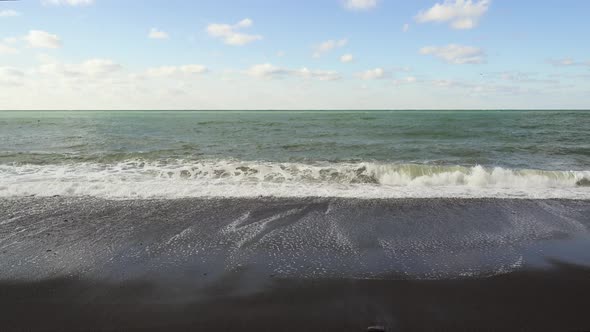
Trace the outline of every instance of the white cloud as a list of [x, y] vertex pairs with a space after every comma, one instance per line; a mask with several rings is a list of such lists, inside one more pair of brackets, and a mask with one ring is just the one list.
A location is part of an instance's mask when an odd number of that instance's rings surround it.
[[[176, 66], [167, 66], [151, 68], [138, 71], [130, 71], [115, 61], [108, 59], [91, 59], [78, 63], [64, 63], [45, 55], [39, 56], [40, 66], [31, 69], [23, 79], [12, 78], [11, 82], [20, 82], [34, 90], [38, 89], [45, 96], [55, 95], [60, 100], [60, 96], [68, 95], [67, 104], [70, 100], [89, 101], [95, 103], [108, 102], [114, 98], [121, 98], [129, 102], [141, 102], [140, 98], [153, 98], [152, 102], [157, 101], [164, 93], [168, 99], [179, 94], [188, 93], [197, 94], [194, 84], [202, 83], [200, 75], [207, 72], [207, 68], [201, 65], [191, 64]], [[111, 107], [116, 107], [114, 100]], [[150, 107], [150, 102], [143, 106]], [[168, 100], [172, 104], [175, 100]]]
[[425, 55], [432, 55], [452, 64], [479, 64], [485, 62], [485, 52], [479, 48], [454, 44], [439, 47], [433, 46], [424, 47], [420, 50], [420, 54]]
[[279, 51], [275, 54], [279, 57], [284, 57], [286, 54], [286, 52], [284, 51]]
[[209, 24], [206, 29], [209, 35], [213, 37], [222, 39], [225, 44], [236, 46], [240, 46], [248, 44], [255, 41], [261, 40], [264, 38], [260, 35], [256, 35], [250, 34], [240, 33], [239, 30], [249, 28], [253, 25], [253, 21], [247, 18], [233, 25], [225, 24]]
[[246, 72], [249, 75], [256, 78], [266, 79], [275, 78], [288, 74], [289, 72], [288, 70], [278, 67], [268, 63], [264, 64], [259, 64], [251, 66]]
[[454, 81], [445, 79], [437, 79], [430, 82], [435, 86], [440, 87], [447, 87], [458, 86], [458, 83]]
[[0, 10], [0, 17], [13, 17], [20, 16], [20, 13], [16, 11], [12, 10]]
[[400, 79], [393, 80], [394, 85], [399, 85], [416, 83], [418, 81], [416, 77], [410, 76], [405, 77]]
[[60, 39], [57, 35], [48, 33], [44, 31], [38, 30], [32, 30], [23, 38], [28, 42], [30, 47], [37, 48], [49, 48], [51, 49], [60, 48], [62, 44]]
[[382, 79], [387, 77], [390, 75], [382, 68], [375, 68], [358, 73], [357, 76], [358, 77], [363, 80], [371, 80]]
[[40, 63], [45, 64], [53, 63], [57, 63], [58, 61], [53, 57], [48, 54], [44, 53], [42, 53], [37, 55], [37, 59]]
[[13, 44], [17, 42], [18, 40], [18, 38], [16, 37], [8, 37], [3, 39], [4, 43], [11, 44]]
[[556, 60], [553, 63], [553, 64], [559, 66], [571, 66], [577, 64], [577, 62], [570, 58], [564, 58], [566, 59]]
[[302, 69], [295, 71], [295, 75], [305, 78], [310, 79], [316, 79], [322, 81], [331, 81], [340, 80], [341, 78], [340, 74], [336, 71], [316, 70], [310, 70], [306, 68], [302, 68]]
[[121, 65], [111, 60], [95, 58], [96, 59], [90, 59], [81, 63], [75, 64], [64, 64], [57, 62], [53, 62], [49, 59], [44, 59], [49, 62], [42, 64], [39, 68], [39, 73], [47, 75], [54, 75], [66, 78], [71, 78], [87, 76], [96, 77], [108, 75], [119, 71], [123, 68]]
[[343, 63], [349, 63], [355, 60], [352, 54], [345, 54], [340, 57], [340, 61]]
[[491, 73], [490, 76], [492, 79], [496, 78], [501, 80], [514, 83], [525, 84], [537, 84], [554, 85], [559, 84], [559, 80], [551, 79], [547, 76], [542, 76], [538, 73], [534, 72], [508, 71], [497, 73]]
[[15, 54], [19, 53], [17, 52], [19, 51], [15, 48], [9, 46], [2, 43], [0, 43], [0, 55]]
[[272, 79], [288, 77], [298, 77], [308, 79], [314, 79], [322, 81], [332, 81], [342, 79], [339, 73], [335, 71], [317, 70], [310, 70], [304, 67], [304, 68], [297, 70], [279, 67], [268, 63], [264, 64], [260, 64], [250, 67], [246, 72], [247, 75], [261, 79]]
[[406, 24], [403, 25], [402, 30], [404, 33], [409, 31], [410, 25], [406, 23]]
[[122, 69], [121, 65], [111, 60], [107, 59], [91, 59], [84, 62], [80, 65], [78, 69], [81, 73], [94, 76], [98, 75], [102, 75], [112, 73], [118, 71]]
[[24, 76], [24, 72], [23, 72], [19, 69], [11, 67], [0, 67], [0, 77], [22, 77]]
[[[475, 96], [494, 96], [498, 97], [502, 95], [510, 96], [522, 95], [526, 93], [535, 92], [536, 89], [526, 88], [521, 85], [523, 84], [513, 85], [492, 84], [488, 83], [463, 81], [441, 79], [439, 80], [433, 80], [429, 82], [435, 87], [446, 88], [444, 89], [459, 91], [461, 94]], [[538, 89], [536, 92], [539, 93]]]
[[0, 67], [0, 84], [3, 88], [10, 87], [20, 86], [25, 78], [25, 73], [21, 70], [16, 68], [10, 67]]
[[551, 59], [547, 61], [554, 66], [559, 67], [583, 66], [590, 66], [590, 61], [585, 62], [572, 59], [573, 58], [565, 58], [561, 59]]
[[150, 68], [146, 71], [147, 75], [151, 77], [165, 77], [182, 76], [180, 75], [186, 76], [199, 75], [208, 72], [208, 68], [202, 65], [190, 64], [191, 65], [175, 66], [165, 66]]
[[481, 18], [488, 10], [492, 0], [444, 0], [444, 3], [438, 3], [426, 11], [422, 11], [414, 17], [418, 23], [434, 22], [450, 22], [452, 28], [457, 29], [470, 29], [476, 26]]
[[378, 3], [378, 0], [345, 0], [344, 3], [345, 8], [349, 9], [350, 10], [368, 10], [376, 7]]
[[[524, 87], [519, 81], [513, 84], [488, 82], [477, 78], [472, 81], [435, 81], [418, 78], [415, 82], [411, 75], [401, 75], [395, 79], [381, 81], [383, 87], [399, 85], [404, 93], [385, 93], [372, 89], [367, 82], [367, 89], [359, 89], [357, 84], [318, 81], [339, 78], [333, 72], [283, 68], [277, 68], [286, 73], [283, 81], [258, 80], [244, 77], [242, 72], [221, 70], [213, 75], [170, 77], [147, 77], [145, 68], [135, 72], [125, 68], [114, 70], [107, 60], [100, 67], [98, 61], [84, 63], [64, 64], [47, 56], [40, 56], [40, 65], [55, 64], [53, 72], [48, 65], [49, 74], [40, 73], [38, 65], [32, 68], [0, 68], [0, 109], [163, 109], [380, 109], [424, 109], [529, 108], [550, 106], [554, 108], [586, 108], [587, 89], [574, 90], [569, 86], [557, 91], [555, 87], [546, 88]], [[397, 72], [398, 69], [388, 67], [389, 72]], [[100, 76], [91, 73], [109, 72]], [[87, 69], [93, 66], [106, 69]], [[232, 80], [223, 80], [228, 75]]]
[[85, 6], [94, 4], [95, 0], [42, 0], [43, 5], [55, 5], [60, 6], [58, 5], [77, 6]]
[[347, 39], [341, 39], [339, 40], [329, 40], [325, 41], [314, 47], [314, 51], [313, 56], [314, 58], [318, 58], [322, 56], [324, 54], [333, 50], [337, 48], [340, 48], [345, 46], [349, 43]]
[[148, 38], [153, 39], [168, 39], [169, 37], [169, 35], [165, 32], [156, 28], [151, 28], [148, 34]]

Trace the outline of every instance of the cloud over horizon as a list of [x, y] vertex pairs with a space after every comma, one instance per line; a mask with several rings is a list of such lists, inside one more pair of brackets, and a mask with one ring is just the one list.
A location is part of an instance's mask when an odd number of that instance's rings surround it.
[[311, 70], [305, 67], [298, 69], [290, 69], [276, 66], [268, 63], [251, 66], [245, 73], [252, 77], [262, 79], [273, 79], [291, 77], [297, 77], [307, 79], [315, 79], [321, 81], [333, 81], [341, 79], [341, 77], [339, 73], [335, 71], [323, 70]]
[[466, 46], [455, 44], [450, 44], [445, 46], [430, 46], [424, 47], [419, 50], [419, 53], [423, 55], [431, 55], [451, 64], [480, 64], [486, 62], [486, 56], [484, 51], [476, 47]]
[[181, 75], [189, 75], [193, 76], [207, 73], [209, 69], [205, 66], [196, 64], [189, 64], [191, 65], [173, 66], [164, 66], [149, 68], [146, 70], [146, 74], [150, 77], [177, 77]]
[[375, 68], [373, 69], [367, 70], [359, 73], [358, 72], [356, 76], [362, 80], [375, 80], [382, 79], [386, 78], [390, 76], [388, 72], [387, 72], [382, 68]]

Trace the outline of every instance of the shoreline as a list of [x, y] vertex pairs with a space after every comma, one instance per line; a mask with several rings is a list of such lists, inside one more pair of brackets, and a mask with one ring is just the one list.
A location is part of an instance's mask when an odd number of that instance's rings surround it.
[[70, 196], [64, 195], [54, 195], [50, 196], [36, 195], [28, 195], [24, 196], [0, 196], [0, 201], [33, 200], [61, 200], [82, 201], [86, 200], [111, 201], [145, 201], [149, 202], [182, 201], [193, 200], [197, 201], [210, 200], [225, 201], [238, 200], [250, 200], [254, 201], [259, 200], [270, 201], [293, 200], [301, 200], [305, 201], [312, 200], [338, 200], [361, 201], [377, 201], [381, 202], [396, 201], [424, 201], [428, 200], [471, 201], [567, 201], [590, 202], [590, 198], [569, 198], [557, 197], [541, 198], [519, 197], [448, 197], [444, 196], [422, 197], [357, 197], [335, 196], [273, 196], [269, 195], [249, 196], [198, 196], [176, 197], [167, 198], [165, 197], [151, 197], [145, 198], [139, 197], [117, 198], [100, 197], [89, 195]]

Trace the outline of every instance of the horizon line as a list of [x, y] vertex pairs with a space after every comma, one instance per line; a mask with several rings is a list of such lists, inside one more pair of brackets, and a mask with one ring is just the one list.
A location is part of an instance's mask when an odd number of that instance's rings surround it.
[[460, 109], [442, 108], [438, 109], [433, 108], [431, 109], [0, 109], [0, 112], [75, 112], [113, 112], [117, 111], [126, 112], [258, 112], [262, 111], [267, 112], [315, 112], [319, 111], [324, 112], [369, 112], [424, 111], [590, 111], [590, 108], [550, 108], [546, 109], [524, 108], [481, 109], [462, 108]]

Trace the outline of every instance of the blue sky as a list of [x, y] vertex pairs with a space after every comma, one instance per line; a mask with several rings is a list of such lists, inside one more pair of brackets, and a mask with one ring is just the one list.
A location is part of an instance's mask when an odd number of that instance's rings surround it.
[[521, 0], [314, 0], [283, 1], [273, 0], [194, 1], [110, 0], [27, 0], [0, 4], [0, 109], [369, 109], [476, 108], [492, 109], [521, 108], [590, 108], [590, 47], [588, 42], [590, 2], [583, 0], [543, 1]]

